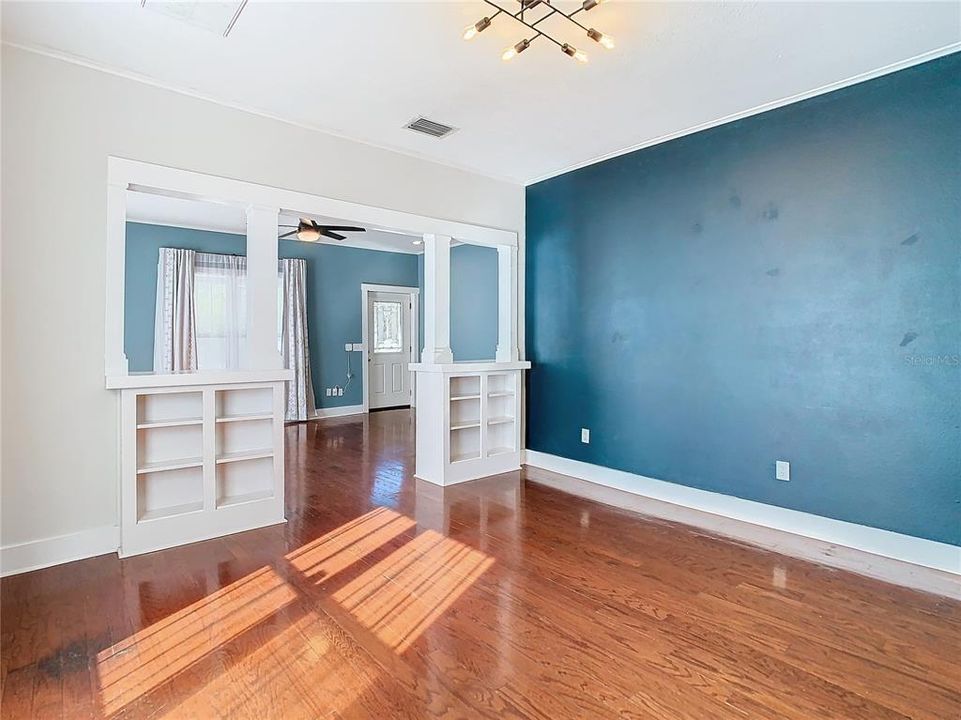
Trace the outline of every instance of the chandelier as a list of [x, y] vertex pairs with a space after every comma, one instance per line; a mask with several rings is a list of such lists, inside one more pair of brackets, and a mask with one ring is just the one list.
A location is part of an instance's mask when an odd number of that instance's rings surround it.
[[566, 55], [585, 64], [588, 60], [587, 54], [568, 43], [559, 41], [536, 26], [545, 20], [556, 15], [564, 18], [585, 33], [587, 37], [607, 49], [613, 49], [615, 43], [611, 37], [591, 27], [587, 27], [575, 18], [578, 13], [590, 11], [604, 0], [582, 0], [581, 6], [567, 14], [553, 5], [550, 0], [516, 0], [520, 7], [518, 11], [513, 13], [492, 0], [483, 1], [496, 10], [492, 15], [484, 17], [464, 30], [463, 36], [464, 40], [470, 40], [488, 28], [494, 19], [502, 14], [508, 15], [525, 26], [529, 30], [528, 35], [513, 46], [507, 48], [502, 55], [503, 61], [509, 61], [524, 51], [537, 39], [542, 37], [553, 43]]

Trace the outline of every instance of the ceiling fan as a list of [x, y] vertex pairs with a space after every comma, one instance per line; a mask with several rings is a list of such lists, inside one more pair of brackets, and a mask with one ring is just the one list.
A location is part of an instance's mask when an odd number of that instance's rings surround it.
[[278, 237], [284, 239], [296, 235], [298, 240], [309, 242], [317, 242], [321, 236], [340, 241], [347, 238], [338, 232], [366, 232], [366, 228], [350, 226], [321, 225], [312, 219], [300, 218], [298, 225], [280, 225], [284, 228], [296, 228]]

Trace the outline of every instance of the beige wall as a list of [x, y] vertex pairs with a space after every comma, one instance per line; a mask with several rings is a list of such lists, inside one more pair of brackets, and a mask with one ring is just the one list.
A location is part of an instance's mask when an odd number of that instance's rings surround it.
[[104, 389], [104, 334], [106, 157], [113, 155], [442, 218], [523, 231], [524, 188], [316, 132], [6, 46], [2, 60], [2, 457], [0, 545], [8, 546], [116, 524], [118, 473], [118, 397]]

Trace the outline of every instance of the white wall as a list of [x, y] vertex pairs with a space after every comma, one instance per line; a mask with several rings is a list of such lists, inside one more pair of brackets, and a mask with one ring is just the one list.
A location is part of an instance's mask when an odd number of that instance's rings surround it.
[[[78, 533], [77, 539], [110, 537], [99, 530], [117, 524], [118, 397], [104, 388], [104, 337], [106, 157], [114, 155], [431, 216], [515, 230], [523, 238], [524, 188], [316, 132], [4, 45], [2, 63], [2, 450], [0, 546], [13, 546]], [[291, 93], [322, 92], [322, 88], [291, 88]], [[49, 546], [71, 547], [69, 537]]]

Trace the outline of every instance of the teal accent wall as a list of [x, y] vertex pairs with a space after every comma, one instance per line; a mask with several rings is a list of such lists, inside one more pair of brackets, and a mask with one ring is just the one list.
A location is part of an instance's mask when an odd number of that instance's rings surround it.
[[[497, 294], [497, 250], [492, 247], [463, 244], [451, 247], [451, 287], [450, 291], [451, 333], [450, 344], [455, 361], [493, 360], [496, 354], [498, 301]], [[418, 260], [418, 285], [423, 295], [424, 281], [424, 265], [422, 254]], [[420, 347], [423, 348], [423, 303], [421, 303], [420, 332]]]
[[[961, 55], [956, 54], [835, 92], [585, 167], [527, 188], [526, 328], [528, 358], [533, 361], [528, 388], [528, 448], [698, 488], [961, 546]], [[791, 461], [791, 482], [774, 480], [776, 459]], [[580, 428], [591, 428], [591, 444], [580, 443]]]
[[[355, 377], [341, 397], [325, 397], [323, 388], [346, 384], [347, 358], [344, 343], [362, 341], [361, 283], [370, 283], [406, 286], [418, 286], [418, 256], [320, 244], [308, 244], [295, 241], [280, 241], [279, 255], [283, 258], [304, 258], [307, 262], [308, 330], [311, 354], [311, 370], [317, 408], [362, 405], [362, 353], [351, 352], [350, 361]], [[131, 372], [152, 370], [157, 261], [159, 247], [179, 247], [205, 252], [244, 255], [246, 238], [239, 235], [133, 223], [128, 223], [126, 229], [125, 324], [125, 350]]]

